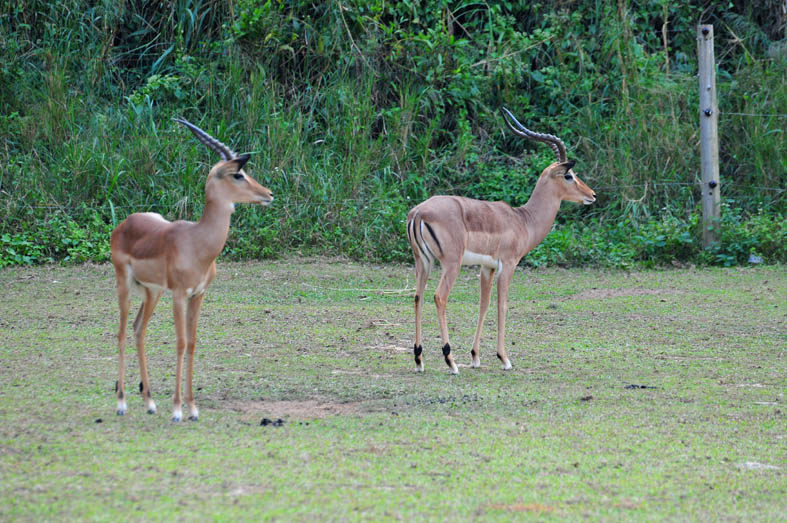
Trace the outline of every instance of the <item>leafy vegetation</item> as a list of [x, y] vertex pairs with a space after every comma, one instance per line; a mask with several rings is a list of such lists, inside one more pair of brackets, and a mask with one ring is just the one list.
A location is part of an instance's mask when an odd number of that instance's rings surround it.
[[[197, 219], [201, 213], [204, 178], [213, 157], [170, 119], [182, 114], [239, 150], [256, 152], [249, 169], [277, 196], [271, 209], [239, 208], [225, 255], [235, 259], [271, 257], [287, 252], [344, 254], [358, 259], [408, 260], [403, 221], [409, 207], [433, 194], [446, 193], [524, 204], [540, 171], [552, 160], [550, 150], [505, 133], [498, 111], [505, 104], [532, 128], [558, 134], [565, 140], [581, 174], [600, 196], [593, 208], [565, 205], [554, 231], [525, 263], [620, 266], [684, 263], [737, 264], [759, 255], [767, 263], [787, 261], [785, 222], [787, 67], [784, 18], [777, 1], [686, 2], [518, 1], [497, 3], [414, 1], [195, 0], [111, 2], [16, 0], [0, 5], [0, 265], [108, 259], [108, 232], [130, 212], [153, 210], [171, 219]], [[695, 32], [697, 22], [715, 24], [720, 119], [722, 193], [725, 200], [719, 244], [707, 252], [700, 247]]]

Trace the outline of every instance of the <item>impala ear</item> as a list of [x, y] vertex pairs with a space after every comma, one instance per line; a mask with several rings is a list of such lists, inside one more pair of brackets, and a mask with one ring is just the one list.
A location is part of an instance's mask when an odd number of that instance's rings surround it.
[[229, 161], [229, 163], [234, 163], [237, 165], [237, 169], [239, 170], [243, 169], [243, 168], [250, 158], [250, 154], [249, 153], [245, 153]]
[[235, 174], [242, 170], [245, 165], [248, 161], [251, 155], [247, 153], [234, 158], [230, 160], [225, 161], [219, 168], [217, 175], [218, 177], [222, 177]]
[[572, 169], [576, 162], [573, 160], [569, 161], [567, 161], [560, 164], [559, 165], [565, 169], [565, 173]]

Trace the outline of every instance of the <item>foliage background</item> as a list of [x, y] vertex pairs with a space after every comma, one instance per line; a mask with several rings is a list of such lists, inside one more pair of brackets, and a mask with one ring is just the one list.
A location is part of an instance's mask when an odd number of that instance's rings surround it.
[[[686, 1], [574, 0], [484, 2], [351, 0], [321, 2], [244, 0], [111, 1], [107, 0], [10, 0], [0, 7], [0, 265], [108, 260], [108, 237], [113, 227], [133, 211], [156, 211], [171, 219], [198, 219], [202, 209], [205, 174], [216, 158], [172, 120], [183, 115], [238, 150], [255, 152], [249, 171], [274, 192], [277, 202], [266, 210], [239, 205], [225, 255], [235, 259], [262, 258], [291, 253], [334, 254], [379, 261], [410, 259], [403, 226], [407, 209], [432, 194], [445, 193], [524, 204], [540, 171], [552, 161], [550, 149], [506, 134], [498, 109], [504, 104], [532, 128], [563, 137], [582, 177], [600, 194], [596, 205], [586, 208], [566, 204], [551, 235], [524, 262], [531, 264], [588, 264], [618, 267], [688, 263], [739, 264], [756, 254], [769, 263], [787, 261], [785, 215], [785, 115], [787, 111], [787, 17], [779, 0]], [[723, 208], [719, 246], [704, 252], [699, 244], [699, 164], [695, 34], [697, 23], [714, 23], [718, 70]]]

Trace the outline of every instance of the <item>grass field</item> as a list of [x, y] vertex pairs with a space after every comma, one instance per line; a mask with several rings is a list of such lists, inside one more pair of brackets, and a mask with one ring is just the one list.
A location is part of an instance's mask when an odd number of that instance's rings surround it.
[[[195, 383], [201, 420], [176, 424], [169, 421], [176, 364], [170, 299], [162, 298], [149, 329], [148, 350], [153, 392], [160, 413], [148, 416], [134, 387], [139, 375], [132, 341], [128, 371], [129, 414], [115, 416], [117, 308], [110, 265], [3, 269], [0, 277], [0, 520], [167, 520], [176, 519], [367, 520], [561, 518], [735, 520], [784, 520], [787, 509], [787, 272], [784, 267], [616, 272], [569, 270], [519, 271], [514, 278], [509, 305], [508, 347], [514, 370], [503, 373], [494, 355], [496, 307], [491, 307], [482, 343], [482, 369], [469, 369], [469, 349], [477, 318], [478, 282], [475, 270], [461, 272], [447, 311], [460, 374], [452, 377], [442, 359], [433, 303], [425, 306], [425, 374], [415, 374], [412, 356], [412, 267], [401, 265], [375, 266], [339, 261], [293, 259], [253, 264], [220, 264], [218, 277], [207, 293], [198, 336]], [[437, 284], [433, 274], [427, 297]]]

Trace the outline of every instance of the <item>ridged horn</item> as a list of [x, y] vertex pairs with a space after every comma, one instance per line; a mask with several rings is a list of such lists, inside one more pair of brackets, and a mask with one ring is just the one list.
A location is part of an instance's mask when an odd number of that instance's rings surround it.
[[553, 135], [544, 133], [538, 133], [525, 128], [506, 107], [502, 107], [504, 118], [508, 126], [515, 134], [532, 140], [546, 143], [551, 146], [555, 153], [559, 162], [567, 162], [566, 148], [564, 142], [559, 138]]
[[223, 143], [217, 140], [205, 131], [184, 119], [180, 118], [173, 118], [173, 120], [186, 126], [195, 136], [199, 141], [219, 154], [223, 160], [230, 160], [237, 157], [236, 153]]

